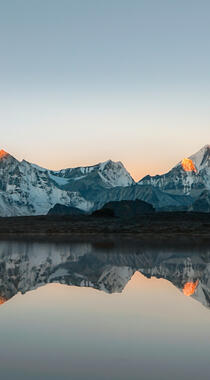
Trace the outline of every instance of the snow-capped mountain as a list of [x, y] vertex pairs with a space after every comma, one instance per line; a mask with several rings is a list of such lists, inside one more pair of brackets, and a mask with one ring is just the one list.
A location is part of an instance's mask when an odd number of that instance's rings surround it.
[[40, 168], [36, 167], [24, 160], [20, 162], [4, 151], [0, 151], [0, 216], [33, 215], [46, 214], [51, 207], [58, 203], [69, 205], [80, 208], [84, 210], [88, 210], [92, 207], [92, 203], [86, 200], [79, 194], [73, 191], [65, 191], [59, 188], [52, 179], [48, 170], [44, 170]]
[[85, 287], [91, 287], [109, 293], [121, 293], [128, 282], [137, 270], [148, 278], [154, 277], [168, 280], [186, 296], [191, 296], [205, 306], [210, 308], [210, 257], [208, 248], [200, 250], [193, 249], [180, 251], [173, 248], [155, 248], [143, 247], [136, 245], [132, 246], [120, 243], [113, 245], [112, 249], [101, 246], [95, 246], [89, 243], [50, 244], [25, 242], [0, 242], [0, 305], [14, 296], [19, 292], [24, 293], [49, 283], [57, 283]]
[[[150, 203], [158, 210], [183, 210], [190, 209], [198, 211], [208, 211], [205, 206], [209, 204], [209, 195], [204, 191], [210, 191], [210, 146], [206, 145], [200, 151], [188, 158], [184, 159], [166, 174], [152, 177], [146, 176], [136, 184], [121, 162], [114, 162], [110, 160], [92, 166], [63, 169], [59, 171], [54, 171], [43, 168], [25, 161], [19, 161], [5, 151], [0, 150], [0, 216], [36, 215], [45, 214], [57, 204], [77, 208], [89, 212], [102, 207], [106, 202], [114, 201], [139, 199]], [[193, 205], [198, 197], [202, 197], [200, 201]]]
[[62, 204], [67, 206], [76, 207], [85, 211], [89, 211], [93, 208], [94, 202], [83, 196], [80, 190], [93, 187], [97, 190], [105, 188], [110, 188], [118, 186], [126, 186], [131, 185], [134, 181], [121, 163], [109, 161], [90, 167], [83, 167], [58, 171], [51, 171], [30, 163], [24, 160], [20, 162], [2, 149], [0, 152], [0, 216], [32, 215], [45, 214], [56, 204]]
[[135, 182], [131, 176], [127, 171], [124, 166], [121, 162], [113, 162], [112, 160], [108, 160], [108, 161], [92, 166], [65, 169], [58, 171], [51, 172], [54, 180], [59, 182], [61, 178], [64, 180], [64, 185], [74, 186], [73, 185], [72, 181], [76, 181], [77, 184], [82, 180], [83, 184], [87, 180], [87, 184], [91, 184], [91, 182], [95, 183], [96, 182], [103, 187], [110, 188], [120, 186], [124, 187], [129, 186], [135, 183]]
[[168, 193], [175, 194], [184, 195], [190, 195], [195, 198], [199, 196], [203, 190], [210, 190], [210, 145], [206, 145], [199, 151], [188, 158], [185, 158], [181, 161], [173, 168], [167, 173], [162, 175], [150, 176], [149, 175], [145, 177], [138, 182], [139, 185], [149, 185], [157, 188]]

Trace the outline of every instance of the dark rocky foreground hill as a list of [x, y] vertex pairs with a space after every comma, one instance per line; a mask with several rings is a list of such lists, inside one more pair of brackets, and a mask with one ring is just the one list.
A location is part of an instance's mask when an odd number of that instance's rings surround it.
[[123, 200], [121, 201], [115, 201], [107, 203], [99, 210], [97, 210], [91, 215], [96, 216], [110, 216], [127, 219], [139, 217], [142, 215], [155, 213], [155, 211], [154, 207], [150, 204], [146, 202], [140, 200], [130, 201]]
[[73, 216], [84, 215], [85, 213], [84, 211], [78, 208], [69, 206], [66, 206], [62, 204], [57, 204], [49, 210], [48, 215], [69, 215]]
[[[96, 217], [108, 217], [129, 218], [135, 218], [144, 214], [150, 214], [156, 211], [151, 204], [140, 200], [123, 200], [121, 201], [115, 201], [106, 203], [103, 207], [93, 212], [92, 215]], [[71, 207], [65, 206], [61, 204], [57, 204], [49, 210], [48, 215], [68, 215], [75, 216], [88, 214], [83, 211], [75, 207]]]

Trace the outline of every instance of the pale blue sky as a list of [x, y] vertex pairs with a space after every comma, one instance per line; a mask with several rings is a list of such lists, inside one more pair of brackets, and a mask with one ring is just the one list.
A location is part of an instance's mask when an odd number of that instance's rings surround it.
[[0, 0], [0, 118], [1, 146], [20, 159], [24, 158], [44, 166], [57, 169], [70, 166], [92, 164], [108, 159], [121, 160], [136, 179], [148, 173], [153, 174], [167, 170], [183, 157], [191, 154], [210, 141], [210, 2], [203, 0], [198, 1], [190, 0], [105, 0]]

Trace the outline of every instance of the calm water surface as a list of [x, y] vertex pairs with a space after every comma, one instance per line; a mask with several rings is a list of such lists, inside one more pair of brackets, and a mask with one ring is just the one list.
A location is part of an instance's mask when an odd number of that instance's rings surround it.
[[141, 379], [145, 380], [210, 379], [210, 247], [196, 248], [148, 248], [139, 244], [101, 243], [67, 243], [63, 244], [22, 242], [0, 242], [0, 345], [1, 379], [31, 379], [114, 380]]

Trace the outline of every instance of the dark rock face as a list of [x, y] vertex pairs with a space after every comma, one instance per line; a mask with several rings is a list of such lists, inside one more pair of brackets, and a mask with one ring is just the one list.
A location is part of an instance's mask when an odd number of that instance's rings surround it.
[[88, 199], [94, 200], [94, 209], [100, 209], [105, 204], [111, 201], [120, 201], [125, 200], [129, 201], [140, 200], [151, 204], [157, 210], [178, 211], [187, 210], [192, 202], [192, 198], [189, 196], [172, 194], [164, 192], [157, 188], [153, 186], [149, 185], [132, 185], [132, 186], [121, 188], [123, 187], [117, 187], [113, 189], [108, 189], [105, 191], [101, 191], [96, 193], [92, 199], [92, 195], [90, 199], [88, 194]]
[[143, 215], [147, 214], [151, 214], [156, 211], [155, 210], [152, 205], [146, 202], [139, 200], [131, 201], [125, 200], [121, 200], [123, 201], [117, 201], [106, 203], [101, 210], [98, 210], [93, 213], [94, 216], [113, 216], [121, 218], [134, 218]]
[[192, 209], [193, 211], [202, 212], [210, 212], [210, 191], [208, 190], [206, 190], [201, 193], [201, 195], [195, 201], [192, 205]]
[[83, 215], [86, 213], [82, 211], [82, 210], [75, 207], [69, 207], [61, 204], [57, 204], [49, 210], [48, 215], [73, 215], [71, 216]]

